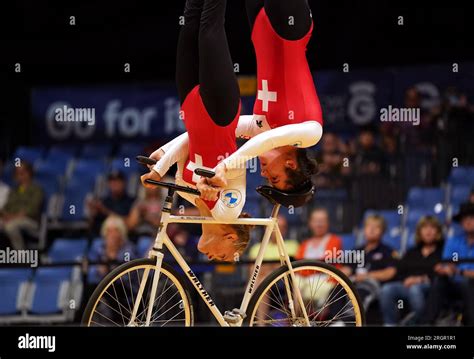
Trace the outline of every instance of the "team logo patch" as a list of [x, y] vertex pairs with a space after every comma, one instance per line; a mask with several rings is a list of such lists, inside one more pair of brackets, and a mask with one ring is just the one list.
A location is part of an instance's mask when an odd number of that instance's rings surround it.
[[234, 208], [239, 205], [242, 199], [242, 196], [239, 190], [226, 190], [221, 193], [221, 199], [227, 207], [232, 208]]

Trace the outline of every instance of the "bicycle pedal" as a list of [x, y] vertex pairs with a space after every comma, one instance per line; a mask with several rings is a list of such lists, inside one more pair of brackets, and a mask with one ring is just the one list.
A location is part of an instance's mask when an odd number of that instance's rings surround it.
[[236, 324], [240, 321], [246, 318], [246, 316], [245, 312], [244, 312], [239, 309], [235, 308], [231, 311], [226, 311], [224, 314], [224, 320], [230, 324]]

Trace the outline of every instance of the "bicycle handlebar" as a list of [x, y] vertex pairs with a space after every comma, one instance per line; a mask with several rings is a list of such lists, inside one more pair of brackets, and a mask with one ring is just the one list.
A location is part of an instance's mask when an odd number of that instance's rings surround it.
[[[149, 184], [163, 187], [177, 191], [191, 194], [200, 196], [200, 191], [189, 187], [177, 185], [172, 183], [157, 181], [150, 179], [144, 181]], [[136, 159], [140, 164], [147, 166], [156, 164], [157, 162], [156, 160], [145, 156], [137, 156]], [[214, 177], [215, 173], [211, 171], [204, 169], [196, 169], [195, 172], [198, 175], [205, 177], [210, 178]]]
[[191, 194], [200, 196], [200, 191], [197, 190], [189, 187], [176, 185], [176, 184], [157, 181], [149, 179], [144, 180], [146, 183], [158, 186], [165, 187], [169, 189], [172, 189], [176, 191], [183, 192]]
[[136, 159], [140, 164], [148, 166], [149, 165], [153, 165], [157, 163], [158, 162], [154, 159], [144, 156], [137, 156]]

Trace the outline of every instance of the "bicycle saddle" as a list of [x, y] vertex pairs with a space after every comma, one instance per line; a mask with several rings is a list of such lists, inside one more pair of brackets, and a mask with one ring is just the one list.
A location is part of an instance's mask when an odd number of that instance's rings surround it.
[[295, 192], [287, 191], [282, 191], [275, 188], [267, 185], [263, 185], [256, 188], [256, 191], [267, 199], [273, 204], [279, 204], [287, 208], [291, 206], [296, 208], [302, 206], [312, 199], [314, 195], [315, 191], [315, 186], [309, 181], [303, 188]]

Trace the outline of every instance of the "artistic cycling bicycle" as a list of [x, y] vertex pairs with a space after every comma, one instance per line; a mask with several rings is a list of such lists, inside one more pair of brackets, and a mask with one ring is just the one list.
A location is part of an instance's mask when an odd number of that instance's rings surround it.
[[[351, 281], [339, 269], [325, 262], [310, 260], [291, 261], [277, 223], [277, 217], [280, 207], [297, 207], [306, 203], [314, 194], [314, 186], [303, 193], [289, 194], [268, 186], [260, 186], [255, 190], [274, 205], [270, 218], [243, 218], [228, 222], [222, 222], [206, 217], [171, 215], [174, 194], [179, 191], [197, 195], [201, 194], [195, 189], [174, 184], [148, 180], [148, 183], [167, 188], [168, 194], [165, 199], [161, 217], [161, 221], [155, 241], [146, 258], [129, 261], [115, 268], [101, 281], [89, 300], [82, 318], [83, 325], [90, 326], [194, 326], [193, 303], [190, 294], [190, 286], [195, 288], [217, 321], [222, 326], [362, 326], [364, 322], [364, 312], [358, 295]], [[171, 223], [204, 224], [239, 224], [265, 227], [263, 238], [240, 307], [223, 313], [218, 308], [210, 295], [167, 235], [167, 226]], [[263, 256], [273, 232], [278, 248], [281, 266], [259, 282], [259, 273], [262, 267]], [[164, 246], [177, 264], [171, 265], [164, 261]], [[212, 172], [196, 169], [198, 175], [213, 176]], [[139, 155], [138, 160], [146, 163], [147, 159]], [[178, 266], [185, 275], [178, 273]]]

